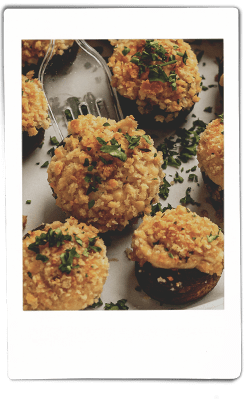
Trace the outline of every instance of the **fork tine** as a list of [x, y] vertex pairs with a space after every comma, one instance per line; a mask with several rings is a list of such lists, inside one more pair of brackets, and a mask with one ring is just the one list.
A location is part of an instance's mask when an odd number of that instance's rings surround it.
[[115, 89], [111, 87], [111, 74], [104, 59], [91, 47], [83, 40], [75, 40], [75, 45], [68, 57], [66, 53], [64, 59], [63, 56], [53, 56], [54, 41], [51, 40], [50, 45], [39, 71], [39, 77], [49, 105], [50, 114], [53, 125], [62, 141], [68, 135], [67, 124], [70, 119], [77, 119], [79, 115], [93, 114], [95, 116], [101, 116], [119, 121], [123, 117]]

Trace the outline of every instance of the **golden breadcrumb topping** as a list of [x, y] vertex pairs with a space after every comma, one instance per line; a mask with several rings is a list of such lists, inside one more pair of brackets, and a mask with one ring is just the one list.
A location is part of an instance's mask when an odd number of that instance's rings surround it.
[[[163, 122], [164, 120], [168, 122], [176, 118], [181, 110], [190, 109], [199, 99], [197, 95], [201, 90], [200, 84], [201, 80], [198, 70], [198, 66], [197, 59], [189, 44], [180, 39], [156, 39], [155, 41], [167, 51], [168, 59], [174, 62], [162, 67], [165, 74], [169, 77], [173, 71], [176, 82], [175, 90], [171, 82], [163, 82], [159, 80], [154, 81], [150, 81], [148, 67], [144, 72], [140, 74], [140, 67], [131, 61], [135, 54], [144, 50], [146, 39], [141, 40], [110, 40], [111, 44], [115, 46], [113, 54], [110, 58], [108, 64], [113, 73], [112, 84], [122, 96], [136, 101], [140, 114], [150, 113], [154, 105], [159, 106], [159, 115], [155, 117], [157, 121]], [[147, 61], [147, 65], [155, 65], [160, 64], [160, 61]], [[130, 50], [127, 54], [126, 48]]]
[[22, 131], [27, 131], [29, 136], [35, 136], [40, 128], [47, 129], [50, 124], [50, 119], [48, 115], [48, 105], [43, 91], [41, 82], [37, 79], [32, 79], [33, 75], [33, 71], [29, 71], [26, 76], [22, 75]]
[[[47, 52], [50, 41], [51, 40], [22, 40], [22, 65], [24, 66], [25, 63], [30, 64], [37, 64], [40, 58], [43, 58]], [[53, 51], [53, 55], [57, 54], [61, 56], [64, 52], [66, 50], [73, 45], [74, 41], [75, 40], [55, 40], [55, 45]]]
[[68, 130], [71, 135], [64, 140], [65, 145], [57, 148], [48, 168], [48, 181], [56, 197], [56, 204], [66, 212], [75, 217], [80, 221], [84, 221], [95, 226], [102, 232], [116, 229], [121, 230], [128, 224], [130, 220], [142, 213], [151, 211], [150, 203], [154, 199], [158, 199], [157, 195], [164, 176], [161, 166], [163, 162], [162, 153], [157, 151], [153, 145], [153, 141], [142, 129], [137, 130], [137, 124], [132, 115], [118, 122], [108, 119], [91, 115], [82, 116], [68, 123]]
[[131, 259], [138, 262], [143, 266], [145, 262], [150, 262], [153, 266], [166, 269], [170, 269], [174, 268], [181, 269], [189, 269], [196, 268], [204, 273], [221, 275], [223, 269], [224, 257], [224, 236], [218, 226], [205, 217], [200, 217], [195, 213], [180, 205], [175, 209], [168, 210], [163, 213], [159, 212], [153, 217], [149, 216], [145, 216], [142, 223], [134, 233], [132, 240], [132, 248]]
[[[46, 225], [44, 229], [28, 232], [28, 236], [23, 241], [23, 310], [76, 310], [83, 309], [92, 304], [99, 299], [104, 284], [108, 275], [109, 264], [106, 255], [106, 248], [102, 240], [98, 236], [98, 230], [92, 226], [88, 226], [71, 217], [63, 223], [58, 221]], [[37, 237], [46, 236], [51, 228], [51, 233], [59, 235], [59, 239], [50, 242], [44, 239], [44, 244], [38, 245], [39, 254], [34, 250], [28, 248], [31, 244], [33, 247]], [[68, 273], [65, 269], [65, 265], [68, 257], [69, 271]], [[60, 234], [68, 236], [60, 239]]]
[[199, 166], [214, 183], [220, 186], [223, 191], [224, 187], [224, 124], [220, 117], [207, 125], [206, 129], [201, 133], [200, 138], [199, 144], [197, 148], [197, 157], [199, 162]]

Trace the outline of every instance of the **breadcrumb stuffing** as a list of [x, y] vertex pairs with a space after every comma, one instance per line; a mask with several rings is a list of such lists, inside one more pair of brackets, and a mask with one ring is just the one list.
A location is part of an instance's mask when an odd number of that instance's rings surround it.
[[[94, 245], [99, 248], [98, 251], [89, 248], [87, 255], [86, 250], [89, 244], [89, 238], [95, 238], [98, 234], [98, 230], [92, 226], [88, 226], [71, 217], [63, 223], [58, 221], [46, 225], [44, 229], [28, 232], [28, 236], [24, 238], [23, 243], [23, 310], [76, 310], [83, 309], [92, 304], [101, 296], [102, 289], [108, 275], [109, 264], [106, 255], [106, 248], [102, 240], [97, 236]], [[36, 259], [37, 253], [29, 249], [28, 246], [35, 242], [37, 236], [47, 233], [50, 228], [53, 230], [60, 229], [63, 235], [70, 235], [72, 240], [66, 240], [58, 247], [56, 244], [50, 247], [48, 242], [43, 245], [39, 245], [40, 254], [49, 258], [46, 262]], [[62, 262], [61, 255], [74, 248], [80, 257], [73, 257], [73, 267], [69, 273], [63, 272], [58, 268]]]
[[[154, 106], [159, 106], [159, 112], [155, 119], [161, 122], [165, 121], [169, 122], [178, 116], [180, 111], [190, 109], [195, 103], [199, 101], [198, 94], [201, 90], [200, 84], [201, 80], [198, 70], [198, 65], [196, 55], [191, 49], [190, 45], [181, 39], [156, 39], [155, 41], [165, 49], [169, 57], [174, 59], [178, 62], [161, 67], [168, 77], [172, 70], [176, 75], [176, 90], [173, 90], [170, 82], [152, 81], [148, 80], [149, 70], [147, 67], [145, 72], [139, 75], [139, 66], [131, 62], [131, 58], [138, 52], [142, 52], [146, 43], [146, 39], [138, 40], [125, 40], [110, 40], [111, 44], [115, 47], [112, 55], [109, 60], [108, 64], [112, 71], [112, 84], [122, 96], [136, 101], [140, 114], [146, 114], [151, 112]], [[125, 56], [123, 53], [125, 47], [131, 50]], [[157, 65], [159, 61], [150, 61], [149, 65]], [[182, 56], [186, 51], [187, 57], [185, 63]]]
[[145, 262], [149, 262], [155, 267], [167, 269], [189, 269], [196, 268], [202, 272], [213, 275], [215, 272], [219, 277], [223, 271], [224, 257], [224, 236], [218, 226], [205, 217], [200, 217], [195, 213], [184, 207], [179, 205], [176, 209], [167, 210], [163, 213], [159, 212], [153, 217], [149, 216], [145, 216], [142, 223], [134, 233], [132, 240], [132, 248], [131, 259], [138, 262], [142, 268]]
[[[51, 40], [22, 40], [22, 64], [24, 67], [25, 63], [30, 64], [37, 64], [39, 60], [40, 59], [44, 57], [48, 49], [49, 44]], [[55, 40], [55, 44], [53, 52], [53, 55], [57, 54], [61, 56], [64, 52], [66, 50], [73, 45], [74, 41], [75, 40]]]
[[199, 143], [197, 149], [197, 157], [199, 162], [198, 166], [209, 178], [223, 190], [224, 188], [224, 123], [218, 118], [209, 123], [204, 131], [201, 133]]
[[29, 136], [35, 136], [40, 128], [47, 129], [50, 124], [50, 119], [48, 115], [48, 105], [43, 91], [41, 82], [37, 79], [32, 79], [33, 75], [33, 71], [29, 71], [26, 76], [22, 75], [22, 131], [27, 131]]
[[[102, 232], [110, 230], [121, 230], [133, 219], [142, 213], [151, 213], [151, 201], [158, 198], [159, 188], [162, 182], [164, 174], [161, 167], [163, 162], [162, 153], [157, 151], [153, 145], [153, 140], [142, 130], [137, 130], [137, 124], [132, 115], [118, 122], [108, 119], [91, 115], [81, 116], [68, 123], [68, 129], [70, 136], [64, 140], [65, 145], [57, 148], [48, 168], [48, 180], [56, 198], [56, 203], [63, 211], [79, 220], [95, 226]], [[112, 155], [111, 146], [121, 155], [122, 159]], [[136, 141], [136, 146], [130, 144], [131, 139]]]

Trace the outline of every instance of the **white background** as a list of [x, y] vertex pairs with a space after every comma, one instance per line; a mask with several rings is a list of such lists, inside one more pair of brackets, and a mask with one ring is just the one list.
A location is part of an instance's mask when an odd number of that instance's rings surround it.
[[[17, 239], [22, 231], [17, 222], [22, 214], [21, 202], [17, 201], [20, 191], [19, 168], [12, 168], [14, 159], [19, 167], [21, 153], [16, 141], [13, 147], [13, 130], [18, 139], [19, 122], [21, 118], [16, 110], [14, 121], [12, 101], [16, 99], [16, 109], [21, 110], [18, 106], [20, 81], [18, 64], [21, 38], [52, 37], [80, 37], [95, 39], [99, 37], [128, 37], [127, 25], [120, 22], [134, 20], [129, 32], [130, 37], [156, 36], [161, 38], [166, 37], [167, 32], [174, 38], [186, 35], [190, 38], [197, 37], [197, 29], [195, 24], [190, 25], [190, 21], [202, 19], [202, 27], [199, 31], [199, 37], [224, 38], [225, 86], [225, 115], [235, 115], [230, 120], [225, 116], [225, 193], [229, 192], [232, 182], [238, 182], [238, 94], [237, 73], [238, 63], [237, 10], [197, 10], [162, 9], [159, 15], [159, 9], [109, 9], [55, 10], [9, 10], [5, 11], [5, 73], [7, 198], [7, 258], [8, 344], [9, 348], [8, 361], [8, 371], [10, 379], [111, 378], [213, 378], [228, 379], [237, 378], [240, 373], [239, 252], [239, 224], [238, 217], [239, 207], [236, 190], [234, 196], [226, 196], [225, 226], [225, 310], [216, 312], [206, 311], [193, 312], [165, 311], [140, 311], [125, 313], [81, 313], [69, 311], [25, 313], [22, 309], [22, 241]], [[46, 22], [48, 29], [37, 29], [37, 18]], [[11, 21], [23, 21], [18, 30], [12, 30]], [[13, 260], [13, 228], [16, 224], [15, 257]], [[227, 84], [227, 77], [235, 74], [236, 80], [233, 86]], [[227, 152], [227, 141], [234, 144]], [[232, 57], [232, 47], [237, 57]], [[226, 359], [230, 350], [231, 360]], [[227, 164], [228, 158], [235, 161]], [[152, 21], [152, 26], [148, 26], [148, 20]], [[210, 23], [213, 19], [213, 30]], [[136, 20], [140, 26], [139, 32]], [[231, 212], [233, 206], [236, 212]]]

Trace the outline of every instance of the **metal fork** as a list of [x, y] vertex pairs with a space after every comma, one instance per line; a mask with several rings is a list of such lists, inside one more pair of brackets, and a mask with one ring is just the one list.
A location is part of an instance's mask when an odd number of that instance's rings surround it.
[[42, 84], [45, 95], [48, 102], [50, 118], [54, 127], [58, 134], [61, 141], [68, 135], [67, 126], [69, 120], [73, 119], [77, 119], [79, 115], [91, 114], [95, 116], [100, 116], [113, 119], [118, 121], [124, 118], [122, 112], [115, 89], [111, 85], [111, 73], [105, 61], [96, 50], [91, 47], [85, 40], [75, 40], [75, 45], [61, 56], [52, 56], [55, 44], [55, 40], [51, 40], [46, 54], [39, 70], [38, 77]]

